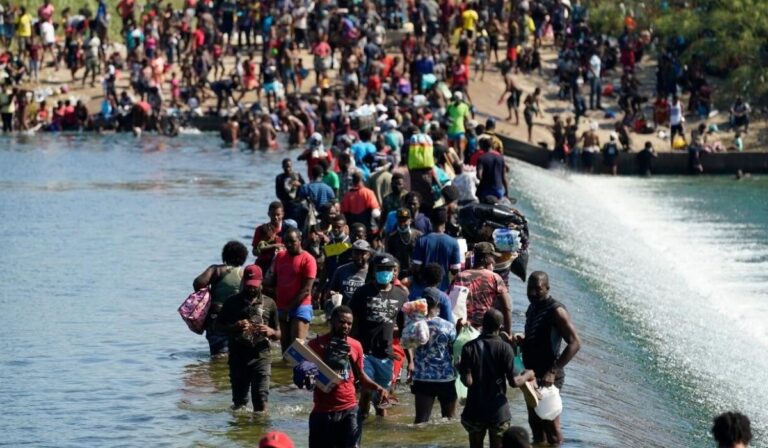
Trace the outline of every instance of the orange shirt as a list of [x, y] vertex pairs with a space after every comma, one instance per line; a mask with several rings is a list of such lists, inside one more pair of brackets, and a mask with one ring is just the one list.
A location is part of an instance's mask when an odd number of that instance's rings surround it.
[[351, 188], [344, 196], [341, 203], [341, 212], [344, 214], [361, 214], [367, 211], [380, 208], [379, 204], [374, 192], [366, 187], [363, 186], [355, 188]]

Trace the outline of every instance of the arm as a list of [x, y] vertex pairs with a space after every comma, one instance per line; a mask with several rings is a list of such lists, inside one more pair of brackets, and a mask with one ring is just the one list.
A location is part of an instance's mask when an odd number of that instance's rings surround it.
[[292, 300], [289, 308], [292, 309], [298, 307], [299, 305], [306, 296], [311, 294], [311, 289], [315, 279], [314, 277], [310, 277], [303, 279], [301, 288], [296, 296]]
[[547, 373], [543, 379], [544, 384], [548, 385], [554, 382], [556, 371], [564, 368], [571, 360], [581, 348], [581, 341], [574, 327], [567, 311], [561, 307], [556, 310], [554, 318], [554, 323], [560, 333], [567, 344], [565, 349], [555, 361], [551, 370]]
[[511, 304], [512, 302], [510, 294], [505, 290], [497, 295], [497, 299], [494, 304], [494, 307], [500, 311], [503, 315], [504, 324], [504, 328], [507, 334], [512, 334], [512, 308]]
[[509, 189], [508, 191], [509, 186], [508, 173], [508, 168], [505, 162], [504, 164], [504, 168], [502, 172], [503, 184], [505, 195], [505, 196], [509, 196]]
[[212, 265], [193, 280], [193, 290], [197, 291], [209, 285], [210, 285], [217, 270], [217, 265]]
[[530, 370], [526, 370], [519, 375], [513, 377], [513, 378], [509, 379], [509, 383], [511, 387], [517, 388], [522, 386], [526, 383], [535, 380], [535, 376], [534, 371]]

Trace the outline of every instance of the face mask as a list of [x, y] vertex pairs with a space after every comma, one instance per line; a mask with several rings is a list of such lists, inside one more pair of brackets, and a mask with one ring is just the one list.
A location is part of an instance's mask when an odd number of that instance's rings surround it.
[[400, 233], [408, 233], [410, 230], [410, 226], [398, 226], [397, 229]]
[[346, 235], [342, 232], [339, 232], [333, 231], [332, 235], [333, 235], [334, 240], [339, 241], [340, 241], [344, 240], [345, 236]]
[[377, 283], [382, 285], [386, 285], [392, 282], [394, 276], [394, 272], [392, 271], [377, 271], [376, 273], [376, 277]]

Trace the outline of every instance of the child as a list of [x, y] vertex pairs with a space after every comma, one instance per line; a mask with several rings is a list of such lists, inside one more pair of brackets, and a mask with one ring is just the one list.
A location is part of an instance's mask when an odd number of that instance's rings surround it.
[[278, 250], [283, 248], [282, 244], [278, 243], [276, 239], [277, 235], [276, 229], [274, 225], [270, 223], [267, 223], [262, 226], [264, 233], [264, 237], [257, 245], [255, 251], [256, 255], [266, 251], [274, 250]]

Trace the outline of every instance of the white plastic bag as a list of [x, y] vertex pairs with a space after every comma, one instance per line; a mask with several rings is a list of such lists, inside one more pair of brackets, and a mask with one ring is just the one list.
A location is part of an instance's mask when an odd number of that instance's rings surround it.
[[562, 400], [558, 388], [553, 385], [547, 387], [543, 387], [538, 390], [541, 396], [539, 403], [534, 410], [537, 415], [543, 420], [552, 421], [556, 419], [562, 412]]
[[459, 319], [467, 320], [467, 299], [469, 292], [468, 287], [453, 285], [449, 293], [449, 297], [451, 301], [453, 318], [457, 323]]

